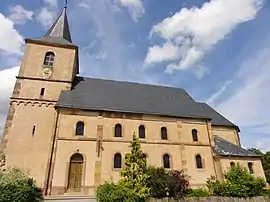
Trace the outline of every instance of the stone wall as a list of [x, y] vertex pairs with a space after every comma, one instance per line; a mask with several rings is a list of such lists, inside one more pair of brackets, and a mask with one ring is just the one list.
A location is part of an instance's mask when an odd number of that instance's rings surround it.
[[182, 200], [166, 199], [161, 199], [155, 200], [157, 199], [152, 199], [148, 202], [269, 202], [270, 200], [269, 198], [263, 197], [259, 197], [243, 199], [239, 198], [233, 198], [215, 197], [211, 197], [207, 198], [187, 198]]

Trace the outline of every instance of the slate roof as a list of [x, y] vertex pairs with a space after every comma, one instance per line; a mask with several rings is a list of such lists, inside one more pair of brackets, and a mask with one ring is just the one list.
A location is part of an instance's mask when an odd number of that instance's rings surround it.
[[253, 157], [260, 157], [259, 155], [255, 154], [254, 153], [247, 150], [232, 143], [216, 135], [214, 135], [214, 139], [215, 145], [214, 149], [218, 155], [223, 156], [228, 156]]
[[199, 118], [211, 120], [216, 124], [231, 126], [237, 127], [236, 126], [204, 103], [198, 103], [192, 99], [192, 98], [184, 89], [134, 83], [117, 81], [80, 77], [76, 77], [74, 86], [71, 91], [63, 91], [60, 96], [56, 106], [61, 107], [81, 109], [103, 111], [110, 111], [132, 113], [158, 115], [180, 117]]
[[32, 39], [38, 41], [47, 42], [53, 44], [69, 45], [76, 46], [72, 42], [69, 26], [67, 16], [66, 7], [65, 7], [62, 12], [48, 31], [45, 35], [45, 36], [41, 38], [38, 38]]

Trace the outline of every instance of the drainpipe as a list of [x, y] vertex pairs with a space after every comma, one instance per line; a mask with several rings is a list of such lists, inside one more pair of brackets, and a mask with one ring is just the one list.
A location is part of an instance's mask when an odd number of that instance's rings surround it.
[[54, 130], [52, 143], [52, 147], [51, 147], [49, 163], [48, 172], [45, 186], [45, 190], [44, 195], [47, 196], [51, 191], [48, 193], [48, 189], [50, 188], [50, 181], [52, 173], [51, 174], [52, 170], [52, 163], [54, 154], [55, 150], [54, 152], [56, 142], [57, 132], [59, 116], [59, 109], [56, 109], [57, 114], [56, 119]]

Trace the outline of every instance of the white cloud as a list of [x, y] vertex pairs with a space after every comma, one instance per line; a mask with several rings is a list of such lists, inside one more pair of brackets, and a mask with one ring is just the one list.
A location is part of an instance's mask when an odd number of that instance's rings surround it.
[[21, 54], [22, 50], [23, 42], [24, 44], [23, 38], [14, 27], [14, 25], [13, 21], [12, 21], [4, 16], [4, 15], [0, 13], [0, 25], [1, 29], [0, 34], [0, 50], [4, 51], [8, 53], [17, 54]]
[[[203, 58], [208, 51], [210, 51], [213, 46], [223, 39], [236, 27], [240, 24], [251, 20], [255, 18], [259, 10], [262, 6], [263, 0], [212, 0], [206, 3], [200, 8], [194, 7], [189, 9], [183, 8], [172, 16], [165, 19], [161, 22], [154, 26], [150, 34], [151, 37], [155, 34], [168, 41], [172, 41], [181, 48], [181, 52], [180, 61], [175, 61], [176, 63], [169, 64], [166, 71], [171, 72], [176, 69], [186, 69], [197, 65]], [[154, 62], [162, 62], [158, 58], [157, 61], [151, 61]]]
[[9, 99], [12, 93], [16, 79], [17, 74], [18, 76], [19, 66], [17, 66], [9, 69], [5, 69], [0, 71], [0, 79], [1, 83], [0, 88], [0, 128], [0, 136], [2, 135], [4, 124], [5, 124], [6, 116], [9, 105], [8, 106]]
[[[270, 80], [270, 49], [268, 48], [257, 52], [253, 57], [243, 62], [240, 68], [232, 79], [224, 84], [222, 88], [216, 93], [211, 96], [208, 101], [212, 105], [225, 116], [227, 117], [239, 126], [242, 131], [242, 135], [245, 137], [244, 141], [249, 145], [256, 146], [256, 141], [252, 142], [247, 141], [248, 136], [258, 140], [270, 143], [269, 137], [270, 129], [269, 115], [270, 113], [270, 96], [269, 92]], [[270, 149], [269, 145], [265, 144], [262, 149]], [[260, 137], [256, 136], [260, 133]]]
[[180, 51], [178, 47], [173, 45], [173, 44], [168, 42], [160, 46], [156, 45], [152, 47], [149, 48], [147, 56], [145, 60], [145, 65], [148, 66], [154, 64], [152, 63], [157, 63], [163, 61], [171, 61], [176, 59], [180, 57]]
[[38, 23], [39, 23], [46, 29], [50, 27], [53, 23], [55, 19], [57, 16], [57, 0], [44, 0], [45, 5], [46, 6], [42, 8], [37, 15], [36, 19]]
[[15, 6], [10, 8], [10, 10], [11, 14], [7, 17], [11, 20], [16, 24], [25, 24], [28, 20], [32, 20], [33, 18], [33, 13], [34, 15], [33, 11], [29, 11], [24, 9], [21, 5], [17, 5]]
[[58, 6], [58, 1], [56, 0], [44, 0], [45, 4], [49, 5], [48, 6], [56, 9]]
[[143, 4], [141, 0], [120, 0], [118, 1], [122, 4], [121, 5], [128, 8], [132, 18], [136, 23], [140, 17], [145, 13], [145, 10]]

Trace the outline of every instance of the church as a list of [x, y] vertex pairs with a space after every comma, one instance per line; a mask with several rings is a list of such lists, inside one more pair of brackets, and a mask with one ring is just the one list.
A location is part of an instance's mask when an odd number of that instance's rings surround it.
[[79, 76], [79, 48], [72, 41], [65, 7], [59, 16], [44, 37], [25, 39], [26, 45], [19, 72], [10, 101], [9, 109], [1, 141], [2, 170], [12, 167], [16, 167], [29, 170], [30, 174], [36, 181], [37, 185], [43, 189], [44, 195], [71, 195], [94, 196], [96, 187], [108, 180], [118, 181], [120, 172], [124, 165], [124, 155], [130, 151], [129, 146], [134, 132], [139, 138], [148, 164], [168, 169], [183, 170], [190, 176], [190, 183], [192, 187], [204, 187], [208, 178], [214, 176], [220, 180], [224, 180], [224, 173], [232, 166], [238, 163], [246, 168], [255, 176], [265, 178], [261, 162], [261, 157], [241, 147], [239, 136], [240, 128], [208, 105], [194, 100], [184, 89], [84, 77]]

